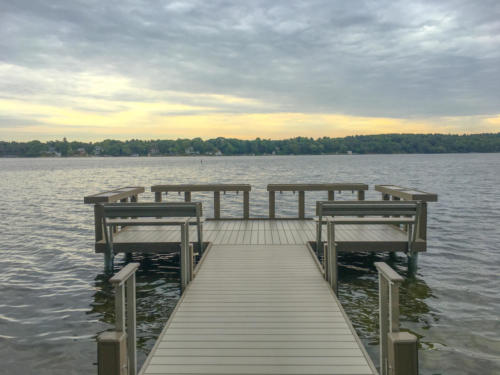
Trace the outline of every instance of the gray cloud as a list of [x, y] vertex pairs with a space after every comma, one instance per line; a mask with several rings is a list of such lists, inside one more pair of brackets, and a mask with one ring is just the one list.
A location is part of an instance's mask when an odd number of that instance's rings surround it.
[[40, 121], [34, 120], [30, 118], [16, 117], [0, 115], [0, 127], [19, 128], [23, 128], [27, 126], [42, 126], [46, 125], [46, 124]]
[[[269, 104], [261, 110], [276, 112], [339, 113], [352, 115], [401, 117], [486, 115], [500, 113], [500, 1], [463, 2], [458, 0], [397, 2], [389, 1], [256, 1], [138, 1], [134, 0], [98, 1], [72, 1], [0, 0], [0, 62], [33, 70], [49, 70], [54, 74], [70, 75], [88, 71], [104, 74], [122, 75], [131, 79], [135, 87], [162, 91], [240, 96]], [[26, 80], [15, 79], [0, 88], [2, 97], [46, 92], [71, 95], [71, 85], [45, 80], [41, 74]], [[235, 112], [246, 111], [245, 106], [233, 106]], [[129, 97], [131, 93], [115, 94], [115, 98]], [[184, 97], [177, 101], [190, 100]]]

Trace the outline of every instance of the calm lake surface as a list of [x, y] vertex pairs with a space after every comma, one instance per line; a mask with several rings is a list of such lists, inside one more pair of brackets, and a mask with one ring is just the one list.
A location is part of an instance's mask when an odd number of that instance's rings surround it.
[[[252, 185], [251, 216], [267, 215], [267, 193], [264, 188], [269, 183], [343, 182], [363, 182], [371, 185], [365, 199], [380, 199], [380, 194], [373, 191], [373, 184], [397, 184], [437, 193], [440, 201], [429, 205], [428, 252], [420, 255], [418, 273], [415, 278], [406, 280], [401, 291], [401, 326], [420, 336], [420, 368], [422, 374], [500, 374], [500, 154], [448, 154], [444, 155], [386, 155], [251, 157], [92, 158], [66, 159], [0, 159], [0, 374], [96, 374], [96, 334], [111, 328], [113, 321], [113, 293], [103, 273], [103, 258], [93, 251], [93, 207], [83, 204], [83, 196], [122, 186], [146, 186], [163, 183], [248, 183]], [[179, 278], [176, 256], [136, 257], [133, 261], [141, 261], [137, 289], [139, 363], [143, 362], [179, 297]], [[378, 260], [388, 261], [399, 273], [406, 276], [406, 260], [400, 256], [395, 262], [383, 257], [352, 256], [340, 258], [340, 299], [374, 361], [378, 364], [377, 275], [372, 263]], [[222, 200], [223, 216], [241, 215], [241, 195], [227, 193]], [[277, 196], [278, 214], [296, 215], [297, 196], [289, 193]], [[213, 213], [211, 195], [193, 194], [193, 200], [202, 199], [206, 215]], [[315, 200], [326, 198], [321, 194], [306, 194], [307, 214], [312, 215]], [[340, 199], [353, 199], [349, 191], [340, 195]], [[152, 193], [145, 193], [140, 200], [153, 200]], [[115, 267], [121, 267], [125, 262], [119, 255]], [[182, 199], [174, 193], [172, 199]]]

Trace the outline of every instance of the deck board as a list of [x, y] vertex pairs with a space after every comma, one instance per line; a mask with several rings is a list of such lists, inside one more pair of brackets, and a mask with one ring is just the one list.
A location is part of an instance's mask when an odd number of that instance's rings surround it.
[[[143, 367], [140, 374], [376, 374], [373, 367], [329, 286], [323, 278], [306, 245], [257, 245], [213, 245], [206, 257], [196, 277], [188, 287]], [[264, 223], [260, 228], [263, 232], [268, 228]], [[256, 226], [253, 232], [258, 233], [260, 227]]]

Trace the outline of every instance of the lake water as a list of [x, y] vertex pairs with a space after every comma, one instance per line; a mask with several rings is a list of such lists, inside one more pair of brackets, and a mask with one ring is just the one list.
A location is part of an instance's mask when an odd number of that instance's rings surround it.
[[[122, 186], [146, 186], [163, 183], [248, 183], [252, 185], [251, 216], [267, 215], [267, 194], [265, 187], [269, 183], [334, 182], [364, 182], [371, 186], [366, 199], [380, 199], [380, 194], [373, 191], [374, 184], [399, 184], [439, 194], [439, 202], [429, 204], [428, 252], [420, 255], [418, 275], [406, 280], [401, 291], [401, 326], [420, 336], [420, 368], [422, 374], [500, 374], [500, 154], [448, 154], [444, 155], [365, 155], [339, 156], [115, 158], [44, 159], [0, 159], [0, 374], [96, 374], [96, 334], [110, 328], [113, 322], [113, 294], [102, 271], [103, 258], [93, 251], [93, 207], [83, 204], [83, 196]], [[143, 362], [180, 295], [176, 256], [133, 257], [142, 264], [138, 274], [137, 295], [139, 362]], [[406, 261], [401, 257], [394, 261], [381, 257], [352, 256], [340, 258], [340, 299], [374, 361], [378, 364], [377, 291], [377, 276], [372, 264], [374, 260], [386, 260], [401, 274], [406, 274]], [[297, 196], [289, 193], [277, 196], [278, 215], [296, 215]], [[222, 200], [223, 215], [239, 215], [241, 211], [241, 195], [227, 193]], [[306, 194], [307, 214], [312, 215], [315, 200], [326, 198], [321, 194]], [[206, 214], [211, 212], [211, 196], [193, 194], [193, 200], [203, 199]], [[152, 193], [145, 193], [140, 200], [153, 200]], [[349, 191], [338, 198], [353, 199]], [[120, 267], [126, 262], [119, 257], [116, 266]]]

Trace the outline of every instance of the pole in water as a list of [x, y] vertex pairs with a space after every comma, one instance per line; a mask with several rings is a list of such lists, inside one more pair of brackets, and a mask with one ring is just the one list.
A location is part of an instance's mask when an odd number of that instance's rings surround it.
[[412, 252], [408, 254], [408, 271], [409, 275], [413, 276], [416, 275], [417, 270], [418, 266], [418, 252]]
[[106, 251], [104, 255], [104, 268], [105, 272], [112, 272], [114, 267], [114, 254], [111, 252], [113, 251]]

